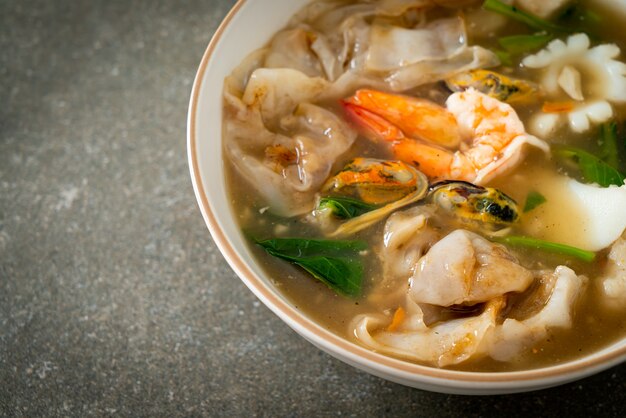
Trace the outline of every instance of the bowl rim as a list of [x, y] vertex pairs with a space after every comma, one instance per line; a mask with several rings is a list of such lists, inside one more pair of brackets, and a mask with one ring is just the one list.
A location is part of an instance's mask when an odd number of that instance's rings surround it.
[[253, 270], [238, 253], [230, 239], [219, 226], [218, 217], [212, 206], [203, 184], [198, 160], [196, 125], [199, 96], [209, 63], [229, 24], [248, 1], [244, 0], [237, 0], [214, 33], [203, 55], [193, 83], [188, 110], [187, 127], [187, 155], [192, 184], [199, 208], [212, 237], [225, 259], [238, 276], [255, 295], [283, 321], [307, 340], [322, 349], [345, 362], [368, 369], [380, 375], [392, 375], [411, 382], [426, 382], [421, 377], [428, 379], [428, 383], [449, 384], [453, 382], [459, 387], [506, 388], [539, 387], [542, 383], [553, 385], [584, 377], [612, 367], [626, 360], [626, 344], [608, 352], [605, 348], [578, 359], [552, 366], [526, 370], [502, 372], [479, 372], [444, 369], [418, 364], [384, 355], [368, 349], [337, 335], [317, 324], [304, 313], [296, 309], [280, 296], [278, 291], [267, 284]]

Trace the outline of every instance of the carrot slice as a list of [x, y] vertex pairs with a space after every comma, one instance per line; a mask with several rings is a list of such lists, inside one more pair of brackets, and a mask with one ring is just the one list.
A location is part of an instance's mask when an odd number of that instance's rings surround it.
[[564, 113], [572, 111], [574, 108], [574, 102], [568, 101], [564, 102], [545, 102], [541, 110], [546, 113]]
[[391, 324], [387, 327], [387, 331], [392, 332], [396, 330], [401, 324], [404, 320], [406, 315], [405, 311], [402, 307], [398, 307], [393, 316]]

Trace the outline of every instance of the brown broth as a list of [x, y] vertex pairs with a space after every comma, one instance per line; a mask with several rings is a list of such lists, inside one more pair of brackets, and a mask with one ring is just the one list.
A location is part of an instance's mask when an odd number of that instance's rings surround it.
[[[603, 309], [600, 295], [594, 282], [606, 260], [606, 250], [600, 253], [595, 262], [586, 263], [540, 252], [515, 248], [510, 250], [525, 267], [533, 269], [545, 268], [552, 269], [559, 265], [566, 265], [590, 279], [587, 289], [578, 304], [572, 328], [565, 330], [551, 329], [548, 339], [530, 348], [520, 358], [510, 362], [500, 362], [487, 358], [468, 361], [450, 368], [460, 370], [483, 371], [504, 371], [532, 369], [568, 361], [602, 348], [622, 338], [626, 333], [626, 326], [623, 321], [624, 311], [615, 312]], [[313, 279], [301, 269], [269, 256], [258, 246], [251, 244], [250, 248], [279, 291], [286, 295], [298, 309], [327, 329], [345, 338], [353, 340], [351, 322], [359, 314], [385, 313], [391, 315], [395, 308], [403, 304], [404, 295], [390, 295], [386, 300], [372, 301], [368, 294], [382, 275], [376, 252], [384, 221], [349, 238], [366, 240], [370, 246], [365, 268], [365, 282], [363, 296], [354, 300], [339, 296], [323, 284]], [[299, 237], [324, 238], [318, 229], [299, 218], [283, 219], [263, 210], [266, 204], [237, 172], [230, 162], [226, 162], [226, 173], [228, 192], [231, 197], [233, 211], [245, 233], [260, 239], [274, 237]], [[559, 192], [553, 174], [563, 170], [541, 152], [532, 152], [516, 170], [488, 185], [500, 189], [511, 196], [522, 206], [529, 191], [534, 190], [557, 196]], [[517, 231], [543, 238], [567, 237], [569, 225], [582, 222], [584, 215], [575, 207], [568, 205], [568, 195], [559, 196], [564, 209], [559, 213], [545, 211], [541, 207], [529, 214], [523, 216]], [[360, 138], [351, 149], [335, 166], [340, 167], [355, 156], [391, 157], [384, 146]], [[592, 152], [598, 149], [597, 141], [588, 137], [595, 135], [596, 130], [592, 128], [591, 134], [575, 135], [564, 129], [548, 141], [554, 144], [565, 143], [584, 148]], [[602, 14], [602, 19], [606, 21], [598, 30], [597, 36], [607, 42], [615, 43], [626, 52], [626, 36], [615, 28], [621, 27], [608, 14]], [[448, 92], [441, 83], [424, 85], [409, 93], [443, 103]], [[474, 41], [486, 46], [496, 46], [496, 37], [513, 34], [528, 33], [527, 28], [513, 23], [491, 38]], [[507, 71], [508, 75], [526, 79], [535, 79], [537, 72], [530, 73], [523, 68], [509, 69], [496, 68], [495, 71]], [[538, 103], [516, 108], [523, 121], [540, 108]], [[543, 232], [536, 225], [538, 218], [545, 224], [557, 224]], [[341, 115], [341, 109], [334, 103], [324, 103], [325, 107]], [[615, 107], [618, 119], [623, 121], [626, 107]], [[583, 1], [583, 6], [592, 5], [592, 1]]]

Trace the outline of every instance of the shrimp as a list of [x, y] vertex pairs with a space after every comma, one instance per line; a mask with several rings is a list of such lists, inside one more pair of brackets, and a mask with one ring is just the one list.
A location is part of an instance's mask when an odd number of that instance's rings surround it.
[[514, 168], [523, 158], [525, 145], [532, 145], [548, 153], [550, 148], [547, 143], [525, 132], [524, 126], [511, 106], [469, 87], [466, 91], [453, 93], [446, 101], [446, 108], [426, 100], [372, 90], [359, 90], [351, 97], [342, 102], [347, 113], [360, 128], [363, 134], [371, 140], [383, 140], [390, 143], [393, 154], [400, 160], [412, 164], [434, 181], [445, 180], [460, 180], [483, 185], [495, 177]]

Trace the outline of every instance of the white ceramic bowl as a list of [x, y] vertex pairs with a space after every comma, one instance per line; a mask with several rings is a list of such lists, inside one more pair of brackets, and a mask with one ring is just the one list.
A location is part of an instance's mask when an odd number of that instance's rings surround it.
[[188, 158], [193, 186], [202, 214], [215, 242], [232, 268], [258, 298], [293, 329], [313, 344], [337, 358], [360, 369], [392, 381], [417, 388], [446, 393], [467, 394], [493, 394], [529, 391], [566, 383], [601, 371], [626, 360], [626, 339], [598, 352], [575, 361], [551, 367], [527, 371], [499, 373], [481, 373], [444, 370], [414, 364], [375, 353], [329, 332], [302, 313], [272, 285], [267, 275], [256, 262], [249, 250], [231, 212], [225, 186], [223, 152], [221, 139], [223, 79], [251, 52], [263, 46], [275, 32], [286, 24], [291, 15], [303, 6], [309, 0], [271, 0], [271, 8], [266, 0], [241, 0], [233, 8], [216, 32], [203, 57], [193, 86], [188, 115]]

